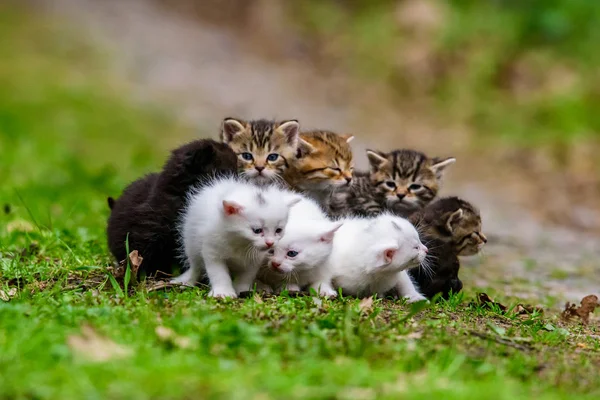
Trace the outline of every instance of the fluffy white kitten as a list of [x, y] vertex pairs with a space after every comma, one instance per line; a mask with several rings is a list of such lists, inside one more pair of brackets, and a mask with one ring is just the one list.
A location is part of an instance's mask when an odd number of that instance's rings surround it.
[[301, 197], [281, 188], [274, 186], [259, 187], [236, 178], [219, 179], [189, 196], [188, 207], [183, 216], [181, 231], [184, 253], [190, 269], [172, 281], [193, 286], [205, 271], [212, 287], [209, 296], [216, 297], [236, 297], [240, 292], [250, 290], [260, 266], [264, 263], [267, 252], [283, 235], [287, 223], [290, 207], [300, 201]]
[[333, 249], [325, 268], [317, 270], [320, 275], [311, 286], [323, 296], [335, 297], [337, 293], [334, 288], [341, 288], [344, 294], [360, 296], [378, 295], [382, 296], [392, 288], [396, 288], [400, 295], [413, 302], [427, 299], [416, 288], [406, 272], [407, 269], [418, 266], [425, 258], [428, 249], [421, 243], [416, 228], [407, 220], [387, 213], [374, 218], [348, 218], [337, 232], [333, 241]]
[[323, 266], [332, 250], [334, 234], [341, 226], [343, 222], [331, 222], [315, 200], [302, 196], [302, 200], [291, 209], [285, 235], [269, 252], [268, 263], [261, 268], [259, 275], [260, 287], [268, 291], [277, 291], [284, 289], [291, 291], [299, 291], [302, 287], [312, 283], [312, 279], [316, 276], [314, 270]]

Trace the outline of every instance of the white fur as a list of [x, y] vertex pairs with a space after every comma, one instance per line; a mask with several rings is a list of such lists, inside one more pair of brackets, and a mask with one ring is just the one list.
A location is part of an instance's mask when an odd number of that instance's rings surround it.
[[396, 288], [400, 295], [412, 302], [426, 299], [418, 292], [407, 273], [407, 269], [418, 266], [425, 259], [427, 248], [421, 243], [417, 232], [413, 225], [405, 219], [386, 213], [374, 218], [347, 218], [336, 234], [333, 243], [333, 250], [324, 268], [317, 271], [321, 274], [311, 286], [323, 296], [335, 297], [337, 293], [334, 288], [341, 288], [345, 294], [360, 296], [383, 295], [391, 289]]
[[[283, 236], [288, 217], [290, 207], [300, 200], [300, 196], [275, 186], [259, 187], [239, 179], [229, 178], [214, 181], [212, 184], [190, 195], [188, 207], [183, 216], [181, 231], [184, 253], [190, 269], [172, 281], [193, 286], [205, 271], [211, 284], [210, 297], [236, 297], [240, 292], [250, 290], [259, 267], [264, 261], [269, 247], [273, 245]], [[253, 229], [262, 229], [262, 233], [255, 233]]]
[[[274, 247], [266, 265], [263, 266], [259, 274], [261, 282], [269, 285], [273, 291], [284, 288], [291, 291], [297, 291], [304, 286], [312, 283], [312, 279], [316, 276], [315, 270], [323, 266], [332, 250], [334, 234], [342, 224], [341, 222], [331, 222], [326, 216], [317, 202], [309, 198], [303, 197], [301, 201], [291, 208], [285, 235]], [[297, 252], [297, 255], [290, 255], [292, 251]]]

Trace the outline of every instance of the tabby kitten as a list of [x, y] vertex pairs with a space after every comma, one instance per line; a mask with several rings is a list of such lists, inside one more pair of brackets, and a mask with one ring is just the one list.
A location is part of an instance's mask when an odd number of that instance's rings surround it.
[[430, 158], [418, 151], [403, 149], [386, 153], [378, 151], [367, 150], [370, 167], [370, 172], [358, 172], [354, 174], [354, 183], [350, 187], [337, 190], [330, 197], [328, 206], [330, 215], [335, 216], [353, 215], [360, 216], [375, 216], [387, 210], [401, 216], [406, 217], [430, 203], [435, 197], [440, 187], [445, 169], [456, 161], [455, 158]]
[[231, 118], [225, 118], [222, 124], [221, 135], [221, 140], [230, 146], [237, 155], [238, 159], [238, 171], [241, 176], [251, 179], [256, 183], [263, 184], [272, 181], [283, 181], [283, 175], [290, 165], [289, 164], [296, 155], [298, 146], [299, 124], [297, 120], [273, 121], [263, 119], [248, 121]]
[[353, 163], [353, 157], [351, 148], [349, 144], [355, 136], [350, 135], [339, 135], [330, 131], [318, 130], [301, 133], [298, 149], [294, 162], [284, 175], [286, 182], [295, 189], [305, 192], [321, 204], [324, 204], [326, 199], [334, 188], [350, 185], [352, 181]]
[[434, 202], [411, 216], [409, 220], [418, 228], [422, 242], [429, 248], [429, 252], [421, 268], [410, 270], [409, 274], [419, 289], [426, 297], [431, 298], [438, 293], [442, 293], [442, 297], [447, 298], [450, 292], [457, 293], [462, 289], [463, 285], [458, 276], [460, 265], [458, 256], [468, 256], [477, 254], [487, 241], [486, 236], [481, 232], [482, 224], [479, 212], [472, 204], [457, 197], [445, 197]]

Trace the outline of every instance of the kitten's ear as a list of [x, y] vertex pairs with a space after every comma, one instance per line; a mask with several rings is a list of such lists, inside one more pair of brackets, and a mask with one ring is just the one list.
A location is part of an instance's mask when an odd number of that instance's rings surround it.
[[223, 200], [223, 210], [226, 216], [239, 215], [241, 214], [244, 208], [243, 206], [238, 203], [231, 201]]
[[446, 228], [448, 232], [452, 233], [454, 229], [454, 227], [461, 219], [463, 215], [463, 211], [462, 209], [458, 209], [458, 210], [454, 212], [449, 215], [446, 221]]
[[224, 143], [228, 143], [232, 141], [236, 136], [244, 132], [246, 128], [247, 123], [245, 121], [232, 118], [225, 118], [222, 124], [221, 135], [221, 139]]
[[214, 146], [206, 144], [207, 145], [186, 154], [185, 163], [187, 166], [196, 165], [206, 165], [212, 162], [215, 157], [216, 153]]
[[349, 134], [345, 134], [340, 136], [347, 142], [345, 143], [350, 143], [355, 137], [353, 135]]
[[297, 158], [300, 158], [306, 155], [314, 153], [317, 149], [308, 142], [300, 137], [299, 138], [298, 143], [297, 154]]
[[444, 172], [446, 168], [456, 162], [456, 159], [452, 157], [444, 158], [444, 159], [436, 157], [435, 156], [432, 160], [431, 170], [435, 173], [436, 177], [439, 179], [442, 177]]
[[367, 150], [367, 156], [370, 164], [373, 168], [377, 169], [389, 162], [388, 161], [383, 155], [375, 151], [371, 150]]
[[395, 229], [396, 228], [398, 231], [402, 232], [402, 228], [396, 221], [392, 220], [391, 222]]
[[298, 203], [302, 200], [302, 197], [298, 195], [299, 196], [294, 196], [287, 199], [286, 204], [290, 208]]
[[280, 123], [277, 130], [284, 134], [285, 139], [287, 144], [295, 148], [298, 146], [299, 130], [299, 122], [296, 120], [290, 120]]
[[321, 234], [319, 239], [321, 242], [330, 243], [333, 241], [335, 233], [343, 224], [343, 222], [340, 222], [335, 224], [333, 228], [328, 229], [325, 233]]
[[398, 250], [398, 246], [392, 246], [390, 247], [384, 248], [381, 254], [385, 265], [389, 264], [392, 262], [395, 255]]

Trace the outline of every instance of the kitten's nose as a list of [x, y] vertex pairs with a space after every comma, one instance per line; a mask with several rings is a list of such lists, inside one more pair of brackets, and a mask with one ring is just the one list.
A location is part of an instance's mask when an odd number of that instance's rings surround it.
[[274, 243], [272, 240], [265, 240], [265, 243], [268, 248], [272, 247]]
[[271, 264], [272, 268], [277, 269], [281, 266], [281, 264], [277, 262], [273, 261], [271, 261]]
[[482, 243], [487, 243], [488, 240], [486, 236], [482, 233], [479, 234], [479, 235], [481, 239], [484, 242]]
[[259, 173], [266, 168], [263, 166], [255, 166], [255, 168]]
[[422, 245], [422, 248], [423, 252], [427, 254], [428, 252], [428, 248], [426, 246]]
[[406, 195], [407, 194], [399, 193], [398, 192], [397, 196], [401, 201]]
[[350, 183], [351, 183], [352, 179], [351, 177], [345, 177], [345, 179], [348, 186]]

